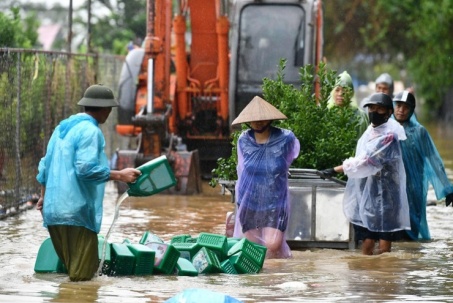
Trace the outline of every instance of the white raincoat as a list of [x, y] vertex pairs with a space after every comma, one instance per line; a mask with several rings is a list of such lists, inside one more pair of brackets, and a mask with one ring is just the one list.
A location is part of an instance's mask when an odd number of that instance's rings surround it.
[[355, 156], [344, 161], [343, 166], [344, 173], [349, 177], [344, 194], [344, 213], [351, 223], [364, 227], [373, 232], [390, 232], [410, 229], [409, 209], [406, 191], [406, 177], [399, 140], [405, 140], [406, 136], [403, 127], [394, 120], [390, 119], [385, 123], [375, 128], [370, 125], [358, 141]]

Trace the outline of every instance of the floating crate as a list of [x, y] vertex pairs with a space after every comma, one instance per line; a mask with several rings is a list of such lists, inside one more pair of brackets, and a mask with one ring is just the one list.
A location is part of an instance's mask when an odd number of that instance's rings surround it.
[[198, 239], [197, 237], [194, 238], [192, 237], [188, 238], [184, 241], [187, 243], [197, 243]]
[[255, 263], [252, 259], [248, 257], [248, 255], [242, 252], [238, 252], [237, 254], [231, 256], [229, 259], [234, 266], [238, 273], [244, 274], [257, 273], [261, 270], [262, 267]]
[[229, 251], [235, 244], [239, 242], [242, 238], [238, 238], [231, 237], [227, 238], [227, 251]]
[[38, 273], [66, 273], [67, 271], [64, 265], [58, 256], [56, 252], [50, 237], [45, 239], [41, 245], [38, 252], [37, 257], [35, 262], [34, 271]]
[[164, 242], [161, 238], [154, 234], [148, 231], [146, 231], [142, 236], [139, 242], [139, 244], [141, 244], [145, 245], [148, 243], [153, 242], [164, 243]]
[[205, 247], [202, 247], [195, 255], [192, 259], [192, 263], [199, 273], [203, 274], [210, 273], [218, 273], [222, 272], [222, 268], [221, 268], [219, 260], [216, 254], [211, 250]]
[[112, 266], [110, 275], [116, 276], [125, 275], [132, 275], [134, 269], [135, 259], [134, 255], [128, 248], [126, 244], [113, 243], [111, 244]]
[[199, 273], [192, 263], [188, 260], [180, 257], [176, 265], [176, 272], [178, 276], [198, 276]]
[[184, 258], [190, 261], [191, 261], [195, 254], [200, 250], [201, 246], [197, 243], [183, 243], [177, 242], [172, 244], [180, 253], [180, 257]]
[[191, 238], [191, 235], [187, 234], [183, 234], [181, 235], [177, 235], [175, 236], [171, 239], [170, 244], [179, 243], [183, 243], [187, 242], [187, 239]]
[[231, 256], [241, 251], [242, 252], [244, 253], [257, 264], [261, 267], [263, 266], [266, 254], [267, 249], [266, 247], [252, 242], [245, 238], [243, 238], [232, 247], [228, 252], [228, 256]]
[[[98, 249], [99, 261], [100, 263], [103, 259], [104, 260], [103, 265], [101, 270], [101, 274], [106, 275], [110, 275], [111, 269], [112, 269], [111, 250], [111, 243], [107, 242], [103, 236], [98, 236]], [[104, 248], [104, 242], [105, 244], [105, 252], [103, 252]]]
[[173, 273], [178, 260], [181, 254], [175, 247], [169, 244], [163, 243], [153, 242], [145, 244], [155, 252], [154, 269], [159, 272], [165, 274], [169, 274]]
[[227, 237], [223, 235], [214, 234], [208, 233], [200, 233], [197, 242], [199, 245], [207, 248], [215, 252], [219, 258], [219, 260], [223, 260], [227, 258], [228, 248]]
[[135, 257], [135, 264], [133, 270], [133, 275], [149, 275], [153, 273], [154, 264], [155, 256], [155, 252], [148, 247], [144, 245], [140, 244], [127, 244], [128, 249], [130, 250]]
[[238, 274], [238, 273], [234, 266], [228, 258], [221, 263], [221, 267], [223, 272], [229, 274]]

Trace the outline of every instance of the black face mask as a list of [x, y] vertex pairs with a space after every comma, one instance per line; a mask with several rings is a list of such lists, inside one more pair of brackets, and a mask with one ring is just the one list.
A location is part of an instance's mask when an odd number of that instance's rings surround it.
[[368, 112], [368, 116], [370, 121], [374, 126], [375, 127], [382, 125], [382, 124], [387, 122], [389, 117], [387, 113], [383, 114], [380, 114], [376, 112]]

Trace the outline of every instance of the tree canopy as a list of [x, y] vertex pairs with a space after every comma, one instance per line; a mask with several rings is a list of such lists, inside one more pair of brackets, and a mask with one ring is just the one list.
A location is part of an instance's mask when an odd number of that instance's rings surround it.
[[452, 37], [453, 21], [453, 1], [449, 0], [432, 1], [428, 0], [337, 0], [335, 1], [324, 1], [324, 26], [325, 46], [324, 53], [328, 59], [339, 62], [344, 61], [353, 61], [360, 55], [361, 64], [369, 64], [374, 70], [368, 69], [368, 74], [362, 75], [371, 80], [381, 72], [387, 71], [396, 79], [401, 79], [406, 84], [415, 84], [418, 94], [424, 97], [433, 109], [438, 109], [446, 92], [453, 87], [453, 78], [451, 74], [453, 67], [453, 41]]

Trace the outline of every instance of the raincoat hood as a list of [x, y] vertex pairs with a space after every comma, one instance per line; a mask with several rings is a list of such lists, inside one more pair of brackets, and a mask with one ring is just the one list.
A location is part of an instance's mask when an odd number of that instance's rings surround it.
[[60, 122], [60, 136], [59, 134], [60, 139], [63, 139], [70, 130], [76, 125], [82, 121], [89, 121], [93, 123], [94, 125], [98, 126], [98, 122], [92, 117], [89, 115], [84, 113], [80, 113], [80, 114], [73, 115], [66, 119]]

